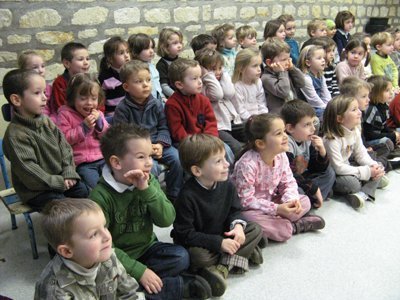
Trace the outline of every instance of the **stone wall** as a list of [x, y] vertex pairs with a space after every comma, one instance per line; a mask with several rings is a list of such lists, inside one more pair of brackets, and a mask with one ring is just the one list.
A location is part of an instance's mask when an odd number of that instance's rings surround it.
[[334, 18], [338, 11], [348, 9], [356, 15], [356, 31], [362, 31], [370, 16], [390, 17], [390, 24], [397, 26], [400, 22], [400, 13], [399, 0], [269, 0], [175, 1], [145, 0], [128, 1], [112, 0], [105, 1], [87, 0], [50, 1], [42, 0], [20, 0], [8, 1], [0, 0], [0, 86], [5, 73], [16, 66], [17, 58], [22, 51], [32, 49], [39, 51], [47, 62], [47, 79], [52, 81], [63, 69], [60, 60], [60, 51], [64, 43], [75, 40], [87, 45], [92, 59], [92, 70], [96, 70], [102, 51], [103, 42], [112, 35], [120, 35], [126, 38], [132, 33], [143, 32], [156, 38], [160, 29], [169, 26], [177, 27], [183, 32], [186, 49], [182, 56], [193, 56], [188, 46], [192, 37], [200, 33], [210, 32], [212, 28], [219, 24], [230, 22], [238, 26], [248, 23], [257, 29], [259, 42], [261, 42], [263, 29], [267, 21], [284, 13], [292, 14], [297, 20], [297, 37], [301, 42], [306, 36], [306, 24], [314, 17]]

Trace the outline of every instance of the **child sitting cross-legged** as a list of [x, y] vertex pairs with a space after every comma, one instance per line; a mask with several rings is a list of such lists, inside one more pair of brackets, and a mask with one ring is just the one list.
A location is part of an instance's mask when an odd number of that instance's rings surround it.
[[211, 290], [209, 284], [201, 277], [182, 273], [189, 267], [189, 256], [186, 250], [181, 246], [160, 242], [153, 231], [153, 226], [164, 227], [170, 226], [175, 218], [175, 209], [163, 192], [156, 178], [150, 174], [153, 162], [152, 158], [153, 148], [148, 130], [129, 124], [122, 123], [112, 126], [101, 139], [101, 149], [106, 163], [99, 183], [91, 192], [90, 197], [102, 207], [110, 231], [117, 256], [128, 273], [139, 282], [146, 295], [147, 299], [173, 300], [188, 298], [206, 299], [211, 296]]
[[196, 134], [185, 138], [181, 143], [179, 149], [180, 157], [183, 168], [192, 176], [185, 184], [175, 205], [177, 215], [171, 235], [176, 243], [180, 244], [188, 249], [191, 263], [190, 268], [209, 282], [212, 290], [212, 295], [216, 297], [220, 296], [225, 292], [226, 286], [225, 280], [229, 272], [238, 273], [243, 273], [248, 270], [249, 261], [257, 265], [263, 262], [261, 250], [258, 245], [262, 237], [262, 232], [259, 224], [245, 221], [241, 215], [240, 204], [235, 187], [228, 179], [229, 171], [229, 164], [225, 159], [224, 145], [221, 140], [213, 136], [205, 134]]
[[50, 245], [57, 251], [56, 255], [47, 265], [36, 284], [34, 299], [87, 299], [91, 298], [102, 299], [138, 299], [139, 293], [144, 300], [143, 294], [136, 292], [139, 285], [132, 277], [127, 274], [125, 269], [119, 261], [112, 248], [112, 239], [106, 225], [106, 220], [100, 207], [90, 199], [81, 199], [77, 200], [68, 198], [62, 201], [56, 200], [47, 205], [43, 212], [42, 229]]
[[288, 135], [289, 147], [287, 154], [294, 176], [299, 186], [302, 190], [310, 199], [314, 207], [321, 207], [324, 199], [325, 201], [335, 182], [335, 173], [329, 164], [322, 138], [315, 134], [315, 125], [314, 127], [315, 111], [309, 104], [304, 101], [296, 99], [285, 103], [282, 108], [281, 115], [285, 123], [286, 131]]

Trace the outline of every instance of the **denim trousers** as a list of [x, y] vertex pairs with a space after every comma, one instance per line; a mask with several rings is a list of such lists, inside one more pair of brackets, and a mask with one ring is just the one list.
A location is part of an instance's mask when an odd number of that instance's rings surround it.
[[103, 169], [105, 163], [104, 159], [101, 159], [96, 161], [88, 163], [83, 163], [77, 166], [76, 170], [77, 172], [80, 176], [83, 182], [85, 183], [92, 189], [97, 185], [98, 181], [102, 174], [102, 167]]
[[156, 300], [175, 300], [182, 299], [183, 295], [183, 280], [180, 274], [188, 269], [190, 260], [187, 250], [181, 246], [169, 243], [156, 242], [139, 258], [137, 260], [144, 264], [158, 275], [161, 279], [163, 283], [162, 291], [157, 294], [149, 294], [144, 290], [147, 299]]

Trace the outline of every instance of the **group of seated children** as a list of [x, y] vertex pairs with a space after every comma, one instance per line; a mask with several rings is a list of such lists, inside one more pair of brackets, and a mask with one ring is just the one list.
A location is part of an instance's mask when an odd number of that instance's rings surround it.
[[[105, 44], [98, 79], [89, 74], [89, 53], [84, 45], [72, 41], [62, 48], [61, 58], [66, 70], [54, 82], [52, 88], [44, 80], [44, 60], [33, 50], [20, 55], [19, 69], [8, 72], [3, 79], [3, 90], [12, 112], [12, 118], [4, 137], [4, 153], [10, 161], [13, 184], [21, 200], [43, 214], [43, 229], [55, 256], [46, 268], [36, 286], [35, 299], [103, 297], [112, 296], [133, 299], [139, 296], [148, 299], [204, 299], [225, 294], [227, 274], [244, 274], [250, 266], [263, 264], [262, 249], [269, 240], [286, 241], [294, 234], [323, 229], [326, 220], [310, 212], [311, 208], [319, 209], [332, 193], [345, 196], [351, 206], [359, 210], [367, 200], [375, 201], [375, 190], [389, 185], [385, 172], [400, 167], [400, 162], [389, 159], [399, 155], [400, 133], [400, 97], [398, 93], [398, 70], [392, 59], [393, 47], [400, 54], [400, 32], [394, 30], [369, 36], [349, 37], [355, 17], [348, 11], [341, 11], [334, 20], [313, 19], [307, 28], [310, 37], [300, 49], [295, 39], [295, 19], [287, 14], [266, 23], [263, 45], [258, 50], [255, 29], [247, 25], [237, 28], [229, 24], [218, 25], [210, 34], [199, 34], [190, 43], [195, 53], [194, 59], [178, 58], [184, 46], [182, 32], [171, 28], [161, 30], [156, 52], [161, 58], [155, 66], [152, 62], [156, 47], [154, 39], [143, 33], [131, 35], [127, 41], [120, 37], [112, 37]], [[173, 228], [171, 234], [174, 244], [159, 241], [153, 230], [153, 225]], [[165, 194], [157, 178], [163, 170], [161, 164], [166, 165]], [[366, 43], [368, 39], [377, 52], [371, 57]], [[367, 67], [370, 62], [372, 73], [367, 79]], [[336, 67], [335, 57], [344, 58]]]

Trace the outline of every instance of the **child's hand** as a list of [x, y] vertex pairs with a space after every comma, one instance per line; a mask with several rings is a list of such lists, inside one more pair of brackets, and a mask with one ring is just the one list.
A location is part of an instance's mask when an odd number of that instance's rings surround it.
[[84, 120], [84, 123], [88, 126], [86, 127], [93, 128], [94, 128], [96, 124], [96, 118], [93, 114], [89, 114]]
[[100, 116], [100, 112], [98, 110], [94, 109], [92, 109], [91, 114], [92, 115], [94, 116], [96, 121], [98, 120]]
[[292, 58], [289, 58], [289, 61], [287, 70], [292, 70], [294, 66], [292, 62]]
[[312, 205], [315, 207], [318, 208], [322, 207], [323, 202], [323, 198], [319, 187], [317, 191], [314, 196], [314, 198], [318, 201]]
[[270, 64], [270, 68], [275, 72], [281, 72], [285, 71], [285, 69], [282, 65], [282, 64], [278, 62], [276, 63], [272, 63]]
[[381, 178], [385, 173], [383, 166], [378, 164], [377, 164], [370, 166], [371, 174], [372, 181], [373, 180], [377, 180]]
[[76, 184], [78, 182], [74, 179], [64, 179], [64, 185], [66, 190], [68, 190]]
[[278, 215], [285, 218], [289, 218], [290, 215], [295, 214], [299, 214], [302, 210], [300, 202], [297, 200], [294, 200], [278, 205], [277, 212]]
[[326, 155], [326, 150], [324, 146], [322, 138], [317, 135], [312, 135], [311, 139], [311, 143], [316, 149], [321, 157], [325, 157]]
[[161, 290], [163, 286], [163, 283], [159, 276], [150, 269], [148, 267], [143, 274], [139, 281], [140, 283], [145, 289], [149, 294], [158, 294]]
[[243, 228], [244, 227], [240, 224], [236, 224], [233, 230], [232, 230], [223, 234], [228, 237], [233, 237], [233, 240], [237, 241], [240, 245], [243, 245], [245, 241], [245, 236]]
[[148, 188], [148, 181], [150, 177], [150, 175], [149, 174], [138, 169], [134, 169], [136, 170], [131, 170], [125, 173], [124, 176], [130, 184], [131, 184], [140, 190], [144, 190]]
[[396, 138], [396, 144], [400, 144], [400, 133], [398, 131], [394, 131]]
[[229, 239], [223, 239], [221, 246], [222, 251], [227, 253], [230, 255], [234, 255], [240, 247], [240, 244], [236, 241], [232, 239], [228, 238]]
[[153, 158], [158, 159], [160, 159], [162, 157], [163, 151], [163, 145], [159, 143], [155, 144], [152, 144], [152, 148], [153, 150], [152, 154]]

